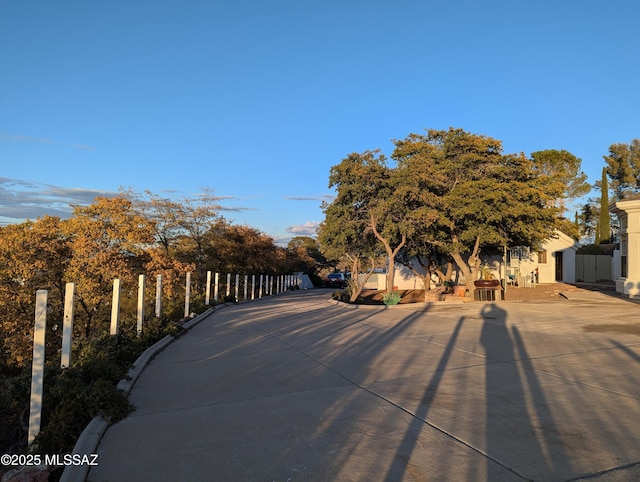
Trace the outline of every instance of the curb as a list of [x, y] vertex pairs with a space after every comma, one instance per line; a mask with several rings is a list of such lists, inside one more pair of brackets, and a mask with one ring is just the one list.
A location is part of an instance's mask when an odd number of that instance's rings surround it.
[[[119, 380], [117, 387], [128, 395], [144, 369], [153, 358], [178, 338], [168, 335], [144, 351], [136, 360], [133, 367], [129, 371], [126, 379]], [[79, 437], [71, 453], [82, 455], [94, 454], [101, 439], [111, 423], [100, 415], [91, 420]], [[59, 482], [85, 482], [90, 469], [90, 465], [83, 464], [79, 465], [66, 465]], [[214, 312], [217, 308], [209, 308], [208, 310], [182, 325], [183, 329], [188, 330], [194, 327]], [[217, 309], [230, 305], [231, 303], [220, 305]]]

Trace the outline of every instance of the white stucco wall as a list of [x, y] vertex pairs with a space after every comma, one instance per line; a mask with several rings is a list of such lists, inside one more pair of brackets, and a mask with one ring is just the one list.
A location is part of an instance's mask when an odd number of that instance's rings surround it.
[[[616, 214], [620, 221], [621, 226], [618, 233], [621, 241], [621, 258], [626, 257], [626, 276], [620, 276], [616, 278], [616, 290], [632, 298], [640, 298], [640, 199], [630, 199], [616, 202], [609, 210]], [[620, 260], [616, 265], [621, 266]]]
[[[399, 290], [403, 290], [424, 289], [424, 286], [420, 278], [414, 274], [412, 270], [401, 264], [396, 264], [394, 279], [394, 284]], [[416, 271], [422, 275], [425, 271], [418, 264]]]
[[[386, 289], [386, 274], [382, 273], [372, 273], [364, 286], [364, 289], [378, 290], [382, 290]], [[359, 281], [362, 282], [367, 275], [361, 273], [359, 276]]]
[[[512, 259], [511, 266], [507, 268], [507, 273], [512, 274], [518, 271], [522, 275], [531, 275], [538, 268], [538, 283], [555, 283], [556, 281], [575, 282], [576, 266], [576, 251], [581, 245], [570, 237], [558, 231], [556, 238], [551, 238], [542, 244], [547, 253], [546, 263], [538, 263], [538, 253], [532, 252], [530, 258], [518, 260]], [[410, 269], [396, 262], [396, 271], [394, 283], [400, 290], [409, 289], [424, 289], [421, 281]], [[493, 256], [482, 261], [489, 264], [496, 279], [503, 279], [503, 273], [502, 256]], [[562, 252], [562, 280], [556, 280], [556, 256], [557, 252]], [[384, 289], [384, 282], [382, 286], [378, 285], [378, 289]]]
[[[580, 245], [570, 237], [561, 232], [557, 232], [557, 238], [551, 238], [543, 243], [543, 248], [546, 252], [546, 262], [540, 263], [537, 251], [531, 253], [530, 259], [517, 262], [513, 261], [511, 266], [518, 266], [521, 273], [528, 275], [538, 269], [538, 283], [554, 283], [558, 281], [562, 281], [571, 283], [575, 282], [576, 260], [576, 252]], [[556, 279], [556, 267], [557, 253], [562, 253], [562, 279]]]

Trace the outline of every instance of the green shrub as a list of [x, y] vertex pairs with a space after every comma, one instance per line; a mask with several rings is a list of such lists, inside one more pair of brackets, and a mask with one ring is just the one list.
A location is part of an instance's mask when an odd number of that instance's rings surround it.
[[399, 303], [401, 299], [401, 297], [399, 293], [394, 291], [386, 292], [383, 296], [383, 303], [386, 305], [395, 305]]
[[[103, 334], [86, 339], [74, 340], [72, 366], [62, 370], [58, 364], [59, 356], [54, 358], [45, 369], [41, 430], [32, 449], [47, 454], [70, 452], [78, 437], [92, 418], [101, 415], [112, 422], [118, 421], [132, 410], [125, 393], [116, 388], [118, 382], [125, 377], [137, 358], [146, 348], [167, 335], [179, 335], [183, 329], [170, 321], [153, 318], [145, 322], [142, 335], [138, 337], [134, 326], [128, 326], [118, 335]], [[0, 377], [0, 453], [15, 453], [27, 450], [25, 428], [27, 423], [31, 377], [30, 367], [26, 365], [20, 373], [3, 373]]]
[[205, 304], [205, 299], [203, 295], [194, 295], [190, 303], [190, 312], [197, 315], [203, 313], [210, 307]]
[[[128, 402], [126, 393], [117, 389], [115, 383], [110, 379], [112, 366], [99, 361], [95, 363], [62, 370], [56, 367], [49, 367], [45, 376], [45, 387], [43, 397], [42, 430], [36, 439], [37, 450], [43, 453], [58, 453], [69, 452], [73, 447], [79, 435], [94, 416], [100, 415], [113, 423], [124, 418], [134, 407]], [[100, 366], [105, 366], [107, 379], [101, 377]]]
[[24, 369], [20, 373], [9, 376], [7, 375], [0, 375], [0, 453], [17, 453], [26, 447], [26, 433], [23, 427], [27, 422], [28, 413], [31, 376], [30, 370]]
[[[171, 299], [164, 302], [162, 309], [162, 319], [167, 320], [180, 320], [184, 319], [184, 310], [185, 306], [184, 299], [181, 300], [177, 299]], [[203, 295], [195, 295], [190, 299], [189, 312], [192, 313], [199, 314], [204, 312], [210, 307], [205, 305], [205, 299]]]
[[143, 346], [150, 346], [168, 335], [176, 337], [182, 335], [183, 329], [179, 324], [171, 322], [165, 319], [153, 318], [145, 322], [142, 333], [141, 342]]
[[111, 380], [116, 383], [125, 375], [135, 360], [144, 349], [143, 342], [134, 335], [123, 333], [112, 335], [106, 333], [84, 340], [78, 340], [73, 351], [72, 363], [74, 367], [82, 367], [87, 379], [103, 378]]

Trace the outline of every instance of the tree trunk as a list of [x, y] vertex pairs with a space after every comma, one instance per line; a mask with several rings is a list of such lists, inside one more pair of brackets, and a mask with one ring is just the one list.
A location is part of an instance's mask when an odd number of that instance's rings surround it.
[[401, 264], [411, 270], [415, 277], [419, 278], [423, 286], [424, 292], [424, 302], [428, 301], [428, 297], [430, 289], [431, 278], [434, 272], [438, 272], [439, 270], [433, 267], [434, 263], [425, 264], [422, 260], [420, 256], [416, 256], [415, 259], [423, 270], [424, 274], [419, 272], [413, 265], [411, 262], [407, 263], [400, 261]]
[[[437, 275], [441, 283], [451, 280], [453, 273], [453, 263], [449, 260], [447, 260], [447, 264], [446, 273], [443, 273], [439, 267], [434, 263], [434, 268], [429, 267], [429, 278], [431, 278], [432, 271]], [[446, 292], [446, 287], [442, 284], [438, 289], [437, 293], [442, 294]], [[427, 292], [425, 289], [425, 296], [424, 302], [428, 301], [427, 298]]]
[[85, 301], [81, 299], [78, 300], [81, 306], [86, 317], [83, 326], [84, 338], [89, 338], [91, 334], [91, 328], [93, 315], [99, 305], [96, 306], [94, 310], [90, 310], [88, 306], [86, 305]]
[[389, 256], [388, 261], [387, 271], [386, 278], [386, 291], [389, 292], [394, 290], [395, 265], [395, 261], [393, 257]]
[[424, 302], [428, 301], [428, 296], [430, 289], [430, 287], [432, 272], [430, 268], [420, 263], [424, 270], [424, 274], [420, 273], [410, 264], [409, 265], [402, 263], [404, 266], [408, 267], [417, 278], [419, 278], [423, 286], [424, 292]]
[[453, 275], [453, 263], [449, 260], [447, 260], [446, 273], [443, 273], [436, 265], [435, 267], [430, 269], [430, 271], [433, 271], [438, 277], [441, 282], [450, 281]]
[[360, 259], [357, 255], [352, 257], [348, 255], [346, 256], [352, 261], [351, 274], [351, 279], [350, 286], [351, 284], [350, 302], [356, 302], [361, 293], [364, 286], [368, 281], [375, 268], [375, 262], [374, 258], [369, 258], [370, 262], [370, 267], [361, 284], [359, 281]]
[[395, 257], [400, 250], [406, 243], [406, 234], [402, 234], [400, 243], [393, 250], [388, 240], [380, 235], [377, 229], [375, 220], [373, 216], [371, 216], [371, 227], [375, 236], [383, 245], [386, 251], [388, 259], [388, 266], [386, 280], [386, 291], [389, 292], [394, 289], [395, 263]]
[[[480, 263], [479, 255], [480, 251], [479, 247], [480, 245], [480, 237], [478, 236], [475, 242], [474, 248], [466, 263], [459, 252], [452, 253], [453, 259], [460, 269], [465, 279], [466, 286], [469, 292], [473, 295], [475, 288], [474, 282], [477, 277]], [[452, 239], [456, 245], [458, 242], [457, 237], [453, 236]]]

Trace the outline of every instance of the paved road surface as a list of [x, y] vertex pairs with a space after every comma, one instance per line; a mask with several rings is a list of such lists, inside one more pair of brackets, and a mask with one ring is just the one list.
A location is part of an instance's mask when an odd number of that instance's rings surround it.
[[339, 481], [540, 480], [640, 480], [640, 305], [598, 293], [582, 299], [533, 303], [478, 303], [387, 309], [365, 307], [354, 309], [328, 301], [330, 290], [309, 290], [219, 309], [159, 354], [144, 371], [130, 394], [137, 411], [108, 429], [99, 446], [99, 465], [88, 474], [91, 481]]

